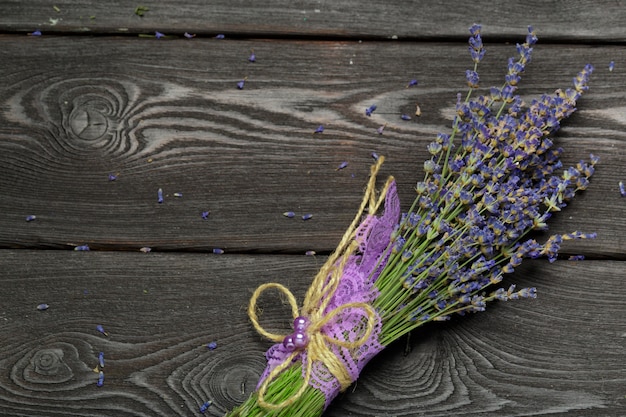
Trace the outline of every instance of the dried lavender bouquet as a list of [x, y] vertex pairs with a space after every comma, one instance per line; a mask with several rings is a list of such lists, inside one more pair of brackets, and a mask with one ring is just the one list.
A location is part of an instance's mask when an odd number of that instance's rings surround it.
[[[452, 315], [484, 311], [489, 301], [536, 297], [535, 288], [497, 288], [504, 274], [512, 272], [525, 258], [545, 257], [554, 262], [563, 240], [596, 237], [582, 232], [551, 236], [542, 244], [528, 237], [530, 232], [546, 230], [551, 214], [562, 209], [576, 192], [587, 187], [598, 158], [591, 155], [590, 160], [565, 169], [560, 160], [562, 149], [554, 147], [549, 135], [558, 130], [561, 122], [575, 111], [576, 101], [587, 88], [588, 78], [593, 69], [589, 64], [574, 78], [574, 86], [526, 103], [516, 93], [520, 77], [529, 61], [537, 38], [531, 26], [524, 43], [517, 45], [517, 57], [510, 58], [503, 86], [491, 88], [488, 94], [475, 96], [479, 81], [477, 68], [485, 53], [478, 24], [470, 28], [469, 51], [475, 67], [465, 73], [469, 90], [464, 100], [459, 93], [451, 134], [440, 133], [428, 147], [431, 158], [424, 162], [425, 178], [414, 187], [417, 195], [410, 209], [401, 215], [394, 180], [390, 178], [378, 196], [375, 177], [383, 158], [373, 168], [363, 202], [354, 220], [336, 249], [314, 279], [301, 308], [287, 288], [275, 283], [264, 284], [256, 290], [250, 302], [249, 315], [258, 332], [276, 343], [266, 352], [267, 366], [252, 397], [226, 416], [321, 416], [333, 398], [355, 381], [366, 363], [389, 344], [427, 322], [448, 320]], [[266, 332], [258, 322], [256, 303], [258, 296], [267, 289], [277, 289], [289, 299], [294, 319], [294, 333], [285, 336]]]

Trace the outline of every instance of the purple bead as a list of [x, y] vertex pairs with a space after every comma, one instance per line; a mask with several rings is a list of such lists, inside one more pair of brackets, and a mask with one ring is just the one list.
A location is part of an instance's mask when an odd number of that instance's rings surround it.
[[296, 347], [293, 335], [289, 335], [284, 338], [283, 343], [284, 348], [288, 350], [289, 351], [293, 351], [297, 348]]
[[296, 331], [291, 337], [293, 338], [293, 342], [295, 346], [296, 349], [301, 349], [305, 347], [308, 343], [308, 336], [303, 332]]
[[303, 332], [305, 331], [310, 323], [309, 319], [305, 317], [301, 316], [298, 316], [294, 321], [293, 328], [294, 326], [294, 331], [299, 332], [297, 331]]

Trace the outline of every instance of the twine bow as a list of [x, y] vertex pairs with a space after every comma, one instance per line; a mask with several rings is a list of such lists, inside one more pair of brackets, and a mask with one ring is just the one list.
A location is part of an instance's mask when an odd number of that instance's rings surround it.
[[[331, 254], [314, 279], [306, 294], [300, 315], [296, 298], [286, 287], [278, 283], [267, 283], [260, 286], [254, 292], [249, 304], [248, 315], [258, 333], [271, 340], [278, 343], [282, 342], [286, 336], [268, 332], [258, 323], [257, 301], [261, 294], [268, 289], [276, 289], [285, 295], [290, 305], [294, 320], [300, 316], [306, 317], [309, 321], [307, 329], [308, 343], [305, 348], [307, 361], [303, 363], [304, 371], [304, 380], [298, 391], [280, 403], [269, 403], [265, 399], [269, 385], [282, 372], [292, 365], [293, 360], [303, 351], [295, 350], [268, 374], [258, 390], [257, 402], [262, 407], [269, 410], [280, 410], [292, 404], [300, 398], [306, 389], [311, 377], [312, 368], [315, 361], [320, 361], [338, 381], [342, 392], [353, 382], [351, 376], [340, 358], [333, 352], [332, 347], [337, 346], [349, 349], [355, 349], [367, 342], [377, 324], [376, 312], [371, 305], [361, 302], [346, 303], [326, 313], [326, 309], [339, 285], [343, 271], [350, 257], [360, 245], [354, 238], [363, 213], [368, 205], [368, 213], [373, 215], [382, 203], [393, 178], [389, 178], [378, 198], [375, 186], [377, 173], [385, 159], [381, 156], [371, 168], [369, 182], [360, 207], [353, 221], [341, 240], [335, 252]], [[364, 333], [355, 341], [339, 340], [324, 333], [321, 329], [350, 308], [362, 310], [365, 328]]]

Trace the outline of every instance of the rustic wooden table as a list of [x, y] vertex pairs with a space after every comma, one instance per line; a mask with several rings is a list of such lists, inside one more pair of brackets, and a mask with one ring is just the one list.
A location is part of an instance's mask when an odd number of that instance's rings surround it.
[[[517, 4], [501, 1], [452, 2], [324, 1], [148, 1], [142, 17], [135, 12], [140, 2], [0, 0], [0, 415], [9, 416], [194, 416], [207, 399], [214, 402], [207, 415], [218, 416], [250, 395], [264, 366], [263, 351], [271, 344], [255, 334], [244, 311], [252, 290], [265, 281], [279, 281], [300, 296], [348, 225], [360, 201], [373, 151], [388, 157], [382, 173], [398, 178], [401, 199], [407, 209], [428, 144], [438, 131], [448, 131], [457, 91], [464, 90], [464, 73], [470, 62], [466, 47], [467, 27], [481, 22], [488, 53], [480, 70], [484, 86], [500, 83], [515, 42], [523, 41], [528, 23], [534, 25], [540, 40], [520, 88], [527, 97], [570, 86], [571, 79], [587, 62], [596, 66], [590, 91], [556, 137], [570, 163], [594, 153], [602, 158], [591, 186], [551, 222], [553, 232], [597, 231], [598, 239], [564, 246], [562, 255], [585, 254], [585, 261], [528, 261], [510, 280], [539, 288], [539, 299], [493, 305], [486, 313], [424, 328], [381, 354], [366, 369], [361, 379], [332, 405], [326, 416], [626, 416], [626, 371], [625, 200], [617, 185], [626, 179], [626, 1], [524, 2]], [[288, 310], [267, 301], [262, 323], [276, 329], [288, 329]], [[105, 385], [97, 388], [95, 366], [101, 351], [107, 356]], [[286, 219], [282, 212], [313, 213], [312, 220]], [[401, 113], [414, 113], [418, 103], [423, 115], [401, 121]], [[375, 102], [379, 109], [368, 119], [363, 110]], [[73, 251], [77, 245], [90, 245], [90, 252]], [[95, 330], [99, 323], [108, 331], [108, 338]], [[163, 189], [164, 203], [157, 203], [157, 189]], [[405, 88], [414, 77], [420, 85]], [[155, 30], [167, 36], [155, 40]], [[386, 123], [383, 136], [375, 131]]]

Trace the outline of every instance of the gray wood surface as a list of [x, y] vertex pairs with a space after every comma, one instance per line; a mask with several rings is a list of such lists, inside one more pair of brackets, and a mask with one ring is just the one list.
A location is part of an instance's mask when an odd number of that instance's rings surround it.
[[[589, 92], [555, 138], [565, 149], [564, 162], [572, 164], [594, 152], [601, 158], [589, 189], [550, 221], [552, 232], [596, 231], [598, 239], [564, 245], [563, 255], [585, 254], [586, 261], [527, 262], [508, 281], [539, 288], [538, 299], [494, 304], [485, 313], [423, 328], [386, 351], [368, 365], [359, 381], [335, 402], [324, 416], [624, 416], [626, 412], [626, 293], [624, 289], [626, 251], [624, 205], [617, 183], [626, 180], [626, 59], [624, 53], [626, 6], [623, 1], [425, 3], [389, 2], [158, 2], [140, 18], [133, 12], [140, 3], [0, 1], [0, 416], [195, 416], [204, 400], [215, 401], [207, 415], [219, 416], [250, 394], [264, 366], [263, 351], [271, 344], [256, 335], [244, 312], [253, 289], [263, 282], [278, 281], [290, 287], [299, 298], [351, 220], [359, 203], [374, 151], [388, 158], [380, 176], [395, 175], [404, 209], [409, 207], [428, 144], [439, 131], [448, 131], [457, 92], [466, 90], [464, 73], [470, 62], [465, 41], [468, 25], [483, 23], [488, 56], [479, 70], [483, 87], [500, 84], [515, 42], [523, 40], [527, 23], [535, 26], [541, 39], [520, 87], [527, 98], [569, 86], [572, 78], [587, 62], [596, 66]], [[263, 299], [263, 324], [278, 331], [289, 329], [288, 310], [269, 296]], [[98, 352], [106, 354], [105, 386], [96, 387]], [[173, 37], [159, 40], [136, 36], [157, 30]], [[423, 114], [405, 123], [400, 114], [413, 114], [417, 103]], [[379, 109], [367, 118], [364, 109], [375, 102]], [[89, 244], [91, 252], [71, 251], [76, 245]], [[109, 332], [108, 338], [95, 330], [99, 323]], [[186, 30], [199, 36], [190, 40], [181, 37]], [[164, 191], [164, 203], [157, 203], [157, 189]], [[285, 219], [284, 211], [296, 211], [297, 218]], [[417, 87], [405, 88], [412, 78], [420, 80]], [[37, 29], [44, 31], [41, 37], [25, 35]], [[224, 248], [224, 255], [212, 255], [213, 248]], [[246, 78], [243, 91], [235, 85]], [[383, 136], [375, 130], [386, 123]], [[216, 340], [215, 351], [205, 345]], [[247, 61], [254, 50], [256, 63]]]
[[[84, 252], [25, 250], [2, 250], [0, 287], [13, 289], [10, 297], [3, 297], [0, 315], [0, 411], [3, 415], [90, 416], [94, 415], [193, 416], [207, 398], [216, 402], [208, 415], [219, 416], [250, 393], [264, 367], [263, 352], [268, 344], [253, 332], [245, 312], [247, 300], [255, 286], [274, 280], [289, 286], [300, 299], [323, 258], [285, 255], [233, 255], [211, 256], [205, 254]], [[369, 364], [360, 380], [336, 401], [326, 416], [451, 416], [557, 415], [561, 416], [620, 415], [626, 405], [624, 347], [626, 336], [624, 286], [615, 285], [616, 277], [623, 276], [622, 262], [610, 261], [558, 262], [532, 261], [521, 268], [510, 279], [522, 285], [537, 285], [540, 296], [533, 300], [494, 304], [484, 313], [415, 331], [409, 343], [394, 345]], [[277, 332], [289, 329], [289, 311], [269, 295], [262, 299], [263, 325]], [[105, 352], [105, 385], [97, 388], [97, 374], [93, 372], [100, 351]], [[51, 305], [47, 311], [35, 310], [42, 301]], [[108, 338], [96, 331], [96, 324], [104, 325]], [[206, 349], [206, 343], [217, 341], [216, 350]]]
[[[225, 1], [187, 0], [183, 2], [172, 0], [153, 2], [133, 2], [114, 0], [104, 2], [72, 0], [51, 1], [39, 0], [3, 0], [0, 4], [0, 30], [26, 33], [38, 29], [49, 32], [124, 34], [153, 33], [157, 30], [170, 35], [182, 36], [185, 31], [211, 37], [219, 33], [237, 37], [307, 37], [409, 39], [455, 38], [464, 41], [469, 26], [474, 23], [484, 24], [486, 36], [514, 39], [529, 25], [533, 25], [544, 38], [556, 41], [601, 41], [622, 42], [626, 40], [626, 3], [622, 0], [529, 1], [515, 2], [477, 0], [470, 3], [446, 0], [434, 2], [407, 0], [394, 1], [378, 0], [364, 2], [352, 1], [309, 1], [273, 0], [253, 1], [239, 0]], [[149, 8], [141, 17], [134, 12], [139, 5]]]
[[[26, 38], [0, 37], [0, 47], [6, 59], [0, 64], [3, 112], [0, 116], [0, 159], [4, 172], [0, 180], [4, 196], [0, 202], [0, 246], [66, 248], [87, 243], [95, 249], [137, 249], [146, 245], [159, 250], [210, 250], [217, 246], [233, 252], [295, 252], [332, 250], [359, 204], [374, 150], [388, 159], [383, 174], [396, 176], [400, 184], [401, 198], [408, 208], [428, 145], [438, 131], [448, 131], [457, 91], [464, 90], [464, 72], [469, 60], [463, 45], [329, 42], [177, 40], [165, 41], [118, 38]], [[597, 66], [590, 93], [580, 101], [581, 110], [566, 122], [557, 139], [566, 149], [564, 161], [572, 164], [592, 153], [602, 158], [591, 188], [574, 201], [573, 208], [554, 217], [554, 231], [597, 231], [599, 239], [575, 244], [589, 256], [623, 258], [626, 248], [622, 235], [612, 232], [626, 226], [617, 182], [625, 178], [623, 105], [625, 64], [620, 47], [540, 46], [521, 86], [528, 97], [570, 85], [571, 79], [588, 61]], [[485, 86], [499, 84], [512, 46], [490, 45], [482, 73]], [[284, 219], [282, 212], [313, 213], [312, 220]], [[408, 122], [400, 120], [401, 113], [413, 114], [418, 103], [423, 115]], [[374, 102], [379, 107], [372, 117], [366, 117], [363, 110]], [[407, 89], [406, 84], [413, 77], [420, 79], [420, 86]], [[164, 189], [165, 203], [157, 204], [157, 189]], [[256, 64], [246, 61], [252, 49], [258, 57]], [[609, 73], [607, 66], [610, 59], [617, 60], [616, 69]], [[247, 76], [245, 89], [237, 90], [236, 83]], [[39, 216], [33, 223], [23, 221], [30, 213]], [[350, 163], [345, 170], [336, 170], [343, 160]], [[201, 212], [211, 211], [209, 220], [202, 221]], [[109, 172], [119, 175], [117, 181], [108, 181]], [[326, 127], [322, 134], [313, 133], [320, 124]], [[386, 124], [383, 136], [375, 129]]]

